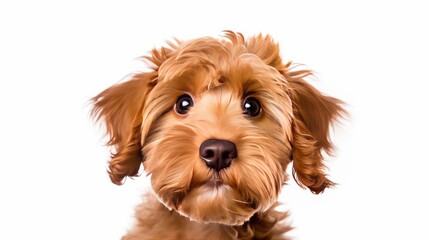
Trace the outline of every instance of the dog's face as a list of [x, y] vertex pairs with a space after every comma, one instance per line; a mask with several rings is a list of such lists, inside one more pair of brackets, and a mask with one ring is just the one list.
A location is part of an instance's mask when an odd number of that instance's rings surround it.
[[204, 38], [186, 42], [180, 42], [170, 47], [152, 51], [152, 56], [147, 57], [154, 65], [152, 72], [135, 75], [134, 79], [109, 88], [94, 98], [95, 107], [93, 114], [105, 120], [110, 139], [109, 144], [115, 147], [109, 167], [110, 178], [119, 185], [125, 176], [136, 176], [142, 162], [151, 179], [152, 187], [161, 202], [193, 220], [234, 225], [242, 224], [257, 212], [264, 212], [274, 204], [287, 177], [285, 171], [288, 164], [293, 160], [295, 178], [300, 185], [318, 193], [333, 184], [324, 174], [321, 151], [330, 152], [332, 146], [329, 140], [329, 125], [343, 113], [339, 100], [324, 96], [302, 79], [309, 71], [290, 71], [290, 63], [282, 64], [277, 45], [268, 37], [257, 36], [246, 40], [240, 35], [228, 31], [226, 40]]

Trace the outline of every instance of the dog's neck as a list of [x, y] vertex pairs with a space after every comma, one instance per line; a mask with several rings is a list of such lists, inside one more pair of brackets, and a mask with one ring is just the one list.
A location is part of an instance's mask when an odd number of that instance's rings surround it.
[[147, 194], [144, 199], [144, 203], [137, 208], [136, 217], [136, 227], [125, 236], [122, 240], [132, 240], [144, 233], [148, 236], [157, 236], [161, 239], [193, 239], [197, 238], [206, 239], [269, 239], [273, 238], [278, 239], [288, 239], [283, 234], [292, 228], [279, 222], [283, 220], [287, 217], [287, 213], [281, 213], [274, 210], [275, 205], [264, 213], [256, 214], [247, 222], [241, 226], [230, 226], [212, 223], [203, 223], [192, 221], [188, 218], [181, 215], [175, 211], [167, 209], [163, 204], [159, 202], [153, 194]]

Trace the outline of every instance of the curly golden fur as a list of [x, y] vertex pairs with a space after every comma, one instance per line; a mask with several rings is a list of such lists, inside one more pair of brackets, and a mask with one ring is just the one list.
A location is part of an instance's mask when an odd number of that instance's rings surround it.
[[[144, 203], [137, 209], [136, 226], [122, 239], [186, 239], [199, 238], [222, 239], [254, 239], [287, 238], [283, 235], [291, 228], [280, 222], [288, 215], [274, 210], [281, 188], [288, 179], [285, 171], [288, 164], [293, 163], [293, 176], [297, 183], [317, 194], [334, 184], [325, 176], [322, 151], [332, 154], [333, 146], [329, 138], [330, 125], [345, 113], [340, 100], [322, 94], [303, 79], [312, 73], [308, 70], [293, 70], [291, 62], [283, 63], [279, 53], [279, 47], [270, 36], [259, 35], [246, 39], [239, 33], [226, 31], [226, 37], [221, 39], [207, 37], [188, 41], [169, 42], [169, 46], [152, 50], [151, 55], [144, 57], [152, 63], [151, 71], [137, 74], [130, 80], [109, 88], [93, 98], [93, 116], [98, 120], [104, 120], [110, 140], [108, 144], [114, 148], [109, 165], [109, 174], [113, 184], [122, 184], [125, 177], [138, 175], [141, 164], [150, 177], [154, 193], [147, 194]], [[209, 167], [202, 159], [199, 149], [206, 139], [221, 139], [234, 143], [238, 153], [229, 166], [218, 171]], [[250, 97], [259, 101], [261, 112], [256, 116], [243, 115], [243, 102]], [[186, 114], [178, 114], [175, 110], [178, 98], [186, 93], [194, 102]]]

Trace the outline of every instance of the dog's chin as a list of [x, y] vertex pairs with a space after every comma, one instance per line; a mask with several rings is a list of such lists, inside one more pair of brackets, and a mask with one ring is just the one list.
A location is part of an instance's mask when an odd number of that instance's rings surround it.
[[227, 225], [242, 225], [252, 217], [259, 209], [257, 205], [244, 200], [242, 196], [235, 190], [229, 186], [221, 183], [212, 182], [210, 183], [196, 187], [188, 191], [181, 200], [180, 203], [175, 206], [166, 206], [175, 210], [180, 214], [187, 217], [191, 220], [206, 223], [215, 223]]

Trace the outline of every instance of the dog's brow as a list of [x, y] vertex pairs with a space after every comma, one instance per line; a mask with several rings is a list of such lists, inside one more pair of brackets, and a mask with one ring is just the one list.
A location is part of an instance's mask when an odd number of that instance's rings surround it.
[[243, 87], [243, 96], [246, 96], [254, 94], [258, 92], [258, 89], [261, 89], [261, 85], [260, 81], [253, 79], [247, 79], [249, 80], [245, 80], [242, 87]]

